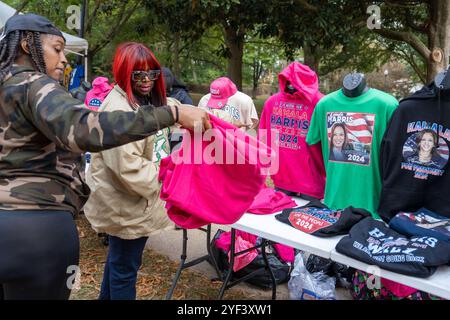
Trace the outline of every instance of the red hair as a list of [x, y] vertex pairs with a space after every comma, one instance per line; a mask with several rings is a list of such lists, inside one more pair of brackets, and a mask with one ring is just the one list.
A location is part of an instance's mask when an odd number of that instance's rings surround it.
[[[137, 100], [133, 92], [131, 76], [132, 71], [147, 70], [161, 70], [160, 65], [150, 49], [141, 43], [131, 42], [127, 42], [119, 45], [116, 52], [113, 64], [113, 73], [115, 81], [121, 89], [125, 91], [129, 101], [132, 105], [137, 104]], [[162, 72], [155, 82], [151, 92], [151, 103], [156, 106], [166, 105], [166, 98], [165, 87]]]

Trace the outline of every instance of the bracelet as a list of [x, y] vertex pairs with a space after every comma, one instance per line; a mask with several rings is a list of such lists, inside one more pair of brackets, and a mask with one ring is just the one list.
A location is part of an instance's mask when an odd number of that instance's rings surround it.
[[174, 105], [176, 112], [175, 123], [178, 123], [179, 119], [179, 110], [177, 105]]

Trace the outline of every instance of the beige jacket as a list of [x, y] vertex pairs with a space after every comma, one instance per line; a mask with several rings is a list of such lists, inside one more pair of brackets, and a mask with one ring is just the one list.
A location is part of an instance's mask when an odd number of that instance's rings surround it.
[[[86, 176], [87, 183], [91, 189], [91, 194], [84, 208], [85, 214], [95, 231], [99, 233], [105, 233], [125, 239], [135, 239], [149, 235], [154, 232], [173, 226], [166, 213], [163, 202], [160, 198], [160, 184], [157, 179], [158, 174], [160, 155], [157, 162], [154, 153], [154, 146], [168, 155], [169, 147], [167, 136], [167, 129], [160, 131], [155, 135], [142, 140], [97, 153], [93, 153], [91, 157], [91, 163]], [[99, 110], [104, 111], [124, 110], [128, 111], [132, 110], [125, 93], [120, 87], [115, 86], [103, 102]]]

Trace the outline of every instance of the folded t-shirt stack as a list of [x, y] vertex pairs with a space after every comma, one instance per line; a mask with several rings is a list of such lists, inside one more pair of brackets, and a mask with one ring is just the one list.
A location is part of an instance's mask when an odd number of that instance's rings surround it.
[[450, 218], [442, 216], [425, 208], [421, 208], [415, 212], [401, 212], [394, 216], [389, 223], [389, 226], [396, 231], [408, 236], [429, 236], [434, 237], [440, 240], [450, 242]]
[[351, 229], [349, 235], [341, 239], [336, 247], [336, 251], [343, 254], [371, 265], [376, 265], [387, 270], [402, 274], [424, 278], [432, 275], [436, 270], [438, 266], [444, 265], [450, 263], [450, 243], [428, 236], [409, 238], [391, 229], [384, 223], [371, 218], [365, 218]]
[[289, 196], [280, 191], [276, 191], [271, 188], [266, 187], [261, 190], [255, 198], [251, 206], [247, 211], [254, 214], [269, 214], [282, 211], [283, 209], [296, 207], [295, 201]]
[[213, 128], [203, 135], [198, 136], [189, 131], [185, 132], [181, 148], [173, 152], [170, 156], [161, 160], [159, 176], [162, 185], [160, 197], [165, 201], [168, 216], [178, 226], [189, 229], [196, 228], [212, 223], [219, 224], [231, 224], [237, 221], [250, 207], [255, 197], [264, 186], [266, 178], [264, 174], [271, 165], [271, 160], [274, 156], [273, 151], [253, 137], [210, 114], [210, 120]]
[[297, 229], [312, 235], [320, 237], [331, 237], [333, 236], [347, 234], [354, 225], [365, 218], [371, 216], [370, 212], [364, 209], [349, 207], [342, 210], [332, 210], [330, 209], [319, 201], [314, 201], [304, 206], [291, 209], [286, 209], [281, 213], [275, 216], [277, 220], [287, 224]]

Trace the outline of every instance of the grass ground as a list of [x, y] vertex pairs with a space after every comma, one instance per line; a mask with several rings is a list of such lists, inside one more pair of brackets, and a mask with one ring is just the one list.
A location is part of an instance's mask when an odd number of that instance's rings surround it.
[[[71, 300], [92, 300], [97, 299], [99, 295], [104, 265], [107, 253], [107, 248], [102, 244], [100, 239], [97, 235], [91, 228], [86, 218], [82, 215], [77, 221], [77, 225], [80, 233], [80, 258], [81, 282], [79, 286], [71, 292]], [[138, 273], [137, 288], [137, 299], [164, 299], [169, 289], [178, 266], [177, 262], [172, 261], [165, 256], [148, 249], [144, 253], [142, 266]], [[188, 269], [183, 271], [172, 299], [187, 300], [211, 300], [217, 298], [222, 282], [218, 281], [213, 281], [201, 274]], [[231, 289], [226, 291], [224, 298], [229, 300], [242, 299], [256, 299], [250, 293], [235, 289]]]

